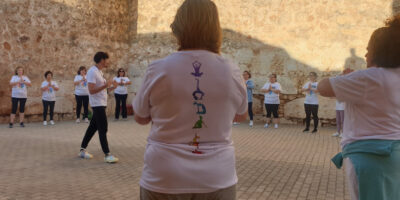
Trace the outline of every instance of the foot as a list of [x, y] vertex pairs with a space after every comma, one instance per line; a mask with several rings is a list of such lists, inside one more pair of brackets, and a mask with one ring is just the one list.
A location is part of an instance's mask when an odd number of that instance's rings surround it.
[[276, 129], [278, 129], [278, 124], [275, 124], [274, 127]]
[[106, 157], [105, 155], [104, 162], [109, 163], [115, 163], [119, 161], [119, 159], [110, 154], [109, 153]]
[[337, 131], [336, 133], [332, 134], [333, 137], [338, 137], [340, 135]]
[[13, 128], [13, 123], [9, 123], [9, 128]]
[[80, 123], [80, 119], [78, 119], [80, 118], [76, 119], [76, 123]]
[[313, 133], [317, 133], [318, 131], [319, 130], [315, 129], [311, 132]]
[[22, 122], [20, 122], [20, 127], [25, 127], [24, 123]]
[[250, 121], [249, 124], [250, 127], [254, 126], [253, 125], [253, 121]]
[[241, 123], [237, 122], [233, 122], [233, 125], [239, 125]]
[[46, 126], [47, 126], [47, 121], [43, 121], [43, 125]]
[[84, 119], [85, 123], [89, 123], [89, 122], [88, 118], [86, 118]]
[[53, 120], [50, 120], [50, 124], [52, 125], [56, 125], [55, 124]]
[[310, 131], [309, 128], [307, 128], [302, 131], [304, 132], [309, 132]]
[[128, 121], [128, 119], [126, 118], [121, 119], [124, 121]]
[[118, 121], [120, 119], [116, 118], [115, 117], [114, 121]]
[[85, 159], [89, 159], [93, 158], [93, 156], [87, 152], [85, 151], [87, 150], [81, 150], [78, 155], [80, 158]]
[[269, 124], [267, 122], [264, 126], [264, 128], [268, 128], [269, 126]]
[[339, 134], [339, 138], [342, 138], [342, 134]]

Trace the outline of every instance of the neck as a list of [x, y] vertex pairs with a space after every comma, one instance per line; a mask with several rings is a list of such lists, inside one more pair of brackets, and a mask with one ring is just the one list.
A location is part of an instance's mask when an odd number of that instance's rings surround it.
[[96, 64], [95, 66], [100, 70], [104, 69], [103, 68], [103, 66]]

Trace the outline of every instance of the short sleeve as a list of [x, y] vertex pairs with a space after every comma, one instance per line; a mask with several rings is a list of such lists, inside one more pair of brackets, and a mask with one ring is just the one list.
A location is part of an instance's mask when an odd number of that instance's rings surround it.
[[10, 79], [10, 83], [14, 83], [17, 82], [15, 76], [12, 76], [11, 81]]
[[95, 84], [96, 82], [96, 72], [93, 70], [89, 70], [89, 73], [87, 75], [87, 81], [88, 83], [92, 83]]
[[263, 89], [268, 89], [269, 87], [269, 83], [267, 81], [267, 84], [266, 82], [262, 88]]
[[47, 86], [47, 85], [46, 81], [43, 81], [41, 85], [41, 88], [43, 88]]
[[161, 75], [156, 75], [158, 74], [154, 72], [154, 70], [150, 65], [146, 71], [143, 82], [142, 83], [138, 92], [133, 100], [132, 104], [133, 106], [134, 114], [142, 118], [146, 118], [150, 116], [150, 110], [151, 106], [150, 101], [150, 94], [153, 87], [153, 86], [159, 77]]
[[307, 89], [308, 87], [309, 82], [308, 82], [303, 85], [303, 89]]
[[79, 81], [78, 76], [77, 74], [74, 79], [74, 83], [75, 82]]
[[127, 77], [125, 77], [125, 82], [130, 82], [130, 79]]
[[26, 82], [31, 83], [30, 79], [27, 77], [25, 76], [23, 77]]
[[113, 80], [114, 81], [118, 82], [118, 78], [116, 77], [114, 77]]
[[279, 82], [277, 85], [277, 86], [279, 88], [275, 89], [280, 91], [282, 90], [281, 87], [281, 86]]
[[356, 71], [344, 76], [331, 77], [329, 80], [336, 96], [337, 100], [344, 102], [354, 103], [358, 102], [363, 99], [364, 95], [365, 95], [366, 83], [366, 78], [364, 74], [363, 70], [361, 71]]
[[57, 82], [53, 82], [52, 84], [56, 87], [58, 88], [58, 86]]

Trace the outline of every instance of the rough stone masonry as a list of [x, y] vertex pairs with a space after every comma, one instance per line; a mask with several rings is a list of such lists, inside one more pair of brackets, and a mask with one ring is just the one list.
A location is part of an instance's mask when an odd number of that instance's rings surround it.
[[[73, 79], [79, 66], [93, 66], [92, 58], [95, 52], [102, 50], [110, 53], [113, 68], [106, 70], [106, 76], [112, 78], [120, 67], [127, 69], [133, 82], [129, 92], [129, 102], [141, 84], [142, 77], [149, 63], [165, 56], [177, 49], [176, 42], [171, 33], [169, 26], [172, 21], [178, 7], [183, 0], [65, 0], [2, 0], [0, 4], [0, 81], [0, 122], [7, 122], [11, 107], [11, 90], [8, 83], [16, 67], [20, 66], [24, 67], [27, 75], [33, 82], [33, 87], [29, 88], [26, 112], [29, 121], [40, 121], [42, 109], [40, 87], [45, 71], [52, 70], [61, 88], [57, 95], [56, 110], [56, 119], [73, 119], [74, 113]], [[310, 1], [306, 0], [214, 0], [218, 7], [224, 34], [224, 40], [222, 48], [222, 55], [231, 59], [243, 70], [250, 70], [256, 84], [254, 109], [260, 120], [263, 113], [263, 96], [259, 90], [267, 80], [270, 73], [276, 73], [283, 88], [280, 112], [285, 122], [301, 123], [304, 116], [303, 106], [304, 96], [299, 90], [306, 81], [308, 72], [315, 71], [321, 77], [337, 75], [345, 67], [360, 69], [365, 67], [364, 57], [366, 45], [373, 30], [383, 25], [384, 20], [394, 13], [399, 12], [399, 0], [339, 0], [335, 1], [323, 0]], [[323, 124], [335, 123], [334, 99], [320, 98], [320, 116]], [[114, 108], [114, 99], [110, 93], [109, 100], [108, 113], [112, 115]]]

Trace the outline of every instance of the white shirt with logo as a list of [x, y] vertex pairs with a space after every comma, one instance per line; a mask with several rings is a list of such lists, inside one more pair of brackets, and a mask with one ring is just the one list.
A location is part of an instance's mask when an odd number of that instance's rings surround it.
[[[311, 90], [306, 92], [306, 95], [304, 103], [306, 104], [317, 105], [319, 104], [317, 92]], [[308, 89], [310, 84], [311, 84], [311, 89], [317, 89], [318, 83], [319, 82], [314, 82], [308, 81], [303, 87], [303, 89]]]
[[[92, 66], [88, 71], [86, 76], [87, 78], [87, 82], [90, 83], [95, 84], [95, 86], [96, 88], [104, 86], [106, 83], [106, 81], [101, 70], [99, 70], [96, 66]], [[104, 89], [99, 92], [94, 94], [89, 94], [89, 102], [92, 108], [93, 107], [106, 107], [107, 105], [107, 91], [108, 90]]]
[[[265, 97], [264, 100], [265, 105], [266, 104], [280, 104], [279, 94], [278, 94], [274, 92], [270, 91], [264, 94]], [[263, 87], [262, 89], [266, 89], [268, 90], [271, 84], [271, 88], [275, 90], [281, 90], [281, 85], [277, 82], [273, 83], [267, 82]]]
[[27, 86], [25, 84], [21, 83], [21, 79], [22, 79], [26, 82], [31, 83], [31, 82], [27, 76], [24, 76], [20, 77], [16, 75], [15, 75], [11, 77], [10, 83], [20, 83], [12, 87], [12, 97], [15, 98], [27, 98]]
[[[75, 95], [82, 96], [88, 96], [89, 94], [88, 88], [87, 84], [88, 85], [87, 81], [88, 80], [84, 81], [83, 82], [84, 78], [82, 75], [76, 75], [74, 81], [75, 82], [79, 81], [79, 84], [75, 86]], [[86, 79], [86, 76], [85, 77]]]
[[120, 85], [121, 81], [122, 83], [126, 83], [130, 81], [128, 77], [114, 77], [113, 81], [117, 82], [118, 86], [117, 87], [114, 91], [115, 94], [118, 94], [123, 95], [128, 94], [127, 86], [125, 85]]
[[55, 88], [58, 88], [58, 86], [56, 82], [55, 81], [51, 81], [50, 85], [48, 81], [43, 81], [41, 85], [41, 89], [42, 88], [49, 86], [48, 90], [42, 91], [42, 100], [49, 101], [56, 101], [56, 93]]

